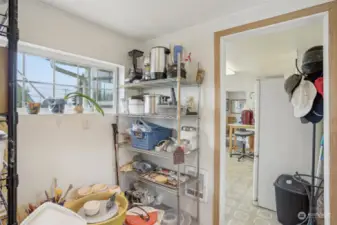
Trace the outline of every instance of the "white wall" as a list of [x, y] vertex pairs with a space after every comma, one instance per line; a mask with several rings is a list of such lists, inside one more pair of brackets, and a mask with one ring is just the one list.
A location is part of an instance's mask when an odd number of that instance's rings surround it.
[[[114, 159], [112, 143], [112, 131], [111, 124], [115, 119], [111, 114], [104, 117], [97, 115], [66, 115], [62, 116], [48, 115], [33, 116], [23, 115], [19, 117], [18, 136], [18, 170], [20, 177], [19, 194], [18, 192], [19, 203], [26, 203], [30, 201], [35, 201], [37, 196], [43, 195], [43, 191], [50, 187], [53, 177], [57, 177], [62, 188], [66, 189], [67, 185], [71, 183], [76, 186], [98, 182], [114, 184]], [[20, 40], [30, 43], [110, 62], [126, 66], [128, 61], [127, 52], [135, 48], [142, 49], [142, 43], [122, 36], [49, 6], [36, 0], [19, 0], [19, 18]], [[88, 122], [88, 130], [82, 127]]]
[[112, 129], [111, 124], [116, 120], [112, 115], [103, 117], [95, 114], [88, 114], [78, 115], [74, 114], [72, 115], [42, 115], [38, 116], [24, 115], [19, 117], [18, 134], [18, 171], [20, 178], [20, 182], [18, 194], [19, 203], [35, 202], [35, 200], [44, 197], [44, 190], [48, 190], [52, 183], [54, 177], [58, 178], [58, 184], [65, 190], [70, 183], [76, 187], [98, 183], [115, 184], [114, 165], [114, 155], [112, 133]]
[[[283, 1], [275, 1], [230, 15], [202, 24], [198, 25], [148, 41], [147, 43], [148, 49], [152, 46], [170, 43], [177, 43], [181, 44], [186, 48], [187, 52], [192, 52], [192, 56], [195, 60], [200, 61], [202, 66], [207, 72], [205, 80], [202, 89], [201, 112], [201, 130], [203, 131], [201, 135], [201, 167], [205, 169], [209, 172], [209, 200], [207, 204], [202, 204], [201, 209], [201, 224], [205, 225], [210, 223], [213, 218], [213, 199], [214, 189], [213, 185], [214, 181], [214, 135], [219, 135], [214, 133], [214, 63], [214, 32], [220, 30], [271, 17], [319, 4], [329, 1], [327, 0], [285, 0]], [[250, 85], [249, 77], [246, 78], [234, 76], [225, 77], [226, 91], [235, 91], [239, 90], [254, 91], [254, 87]]]
[[126, 66], [128, 59], [127, 52], [135, 48], [142, 49], [143, 43], [120, 35], [79, 18], [50, 6], [37, 0], [19, 0], [19, 18], [20, 40], [47, 47], [72, 53], [119, 64]]

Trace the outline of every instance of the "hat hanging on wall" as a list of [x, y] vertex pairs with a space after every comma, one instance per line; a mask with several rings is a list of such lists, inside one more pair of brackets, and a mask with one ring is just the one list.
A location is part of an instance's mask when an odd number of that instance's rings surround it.
[[302, 72], [308, 76], [309, 77], [313, 74], [314, 74], [318, 72], [322, 72], [323, 68], [323, 46], [316, 46], [307, 50], [304, 54], [302, 62]]
[[304, 117], [306, 120], [312, 123], [318, 123], [323, 119], [324, 111], [324, 103], [322, 95], [318, 94], [317, 94], [314, 101], [313, 106], [309, 113]]
[[324, 95], [324, 90], [323, 92], [324, 84], [323, 77], [320, 77], [316, 79], [314, 83], [315, 86], [318, 93], [323, 97]]
[[303, 76], [299, 85], [294, 91], [291, 98], [291, 102], [293, 106], [294, 110], [294, 116], [298, 118], [304, 117], [305, 116], [311, 111], [317, 92], [315, 87], [314, 84], [309, 81], [303, 79], [305, 78]]
[[299, 85], [301, 81], [302, 77], [302, 76], [298, 74], [294, 74], [290, 76], [286, 79], [286, 80], [284, 84], [284, 88], [287, 93], [289, 96], [289, 100], [291, 100], [292, 96], [292, 95], [294, 91]]

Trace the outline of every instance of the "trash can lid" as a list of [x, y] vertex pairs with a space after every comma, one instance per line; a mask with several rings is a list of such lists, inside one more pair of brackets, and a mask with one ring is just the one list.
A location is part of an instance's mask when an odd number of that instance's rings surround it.
[[[275, 182], [274, 185], [279, 188], [290, 192], [299, 194], [303, 195], [307, 195], [306, 189], [305, 188], [303, 184], [295, 180], [292, 175], [282, 174], [284, 175], [280, 175]], [[308, 183], [307, 184], [308, 189], [309, 187], [309, 183], [305, 181], [302, 182]]]

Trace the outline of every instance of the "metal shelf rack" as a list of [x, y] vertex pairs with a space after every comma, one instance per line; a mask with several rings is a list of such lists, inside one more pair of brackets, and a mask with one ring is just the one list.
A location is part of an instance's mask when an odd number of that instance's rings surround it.
[[5, 117], [8, 127], [8, 162], [7, 173], [0, 175], [6, 177], [0, 180], [5, 183], [3, 188], [7, 188], [7, 204], [3, 193], [1, 193], [1, 199], [4, 203], [7, 210], [7, 225], [17, 225], [17, 189], [18, 185], [17, 162], [17, 130], [18, 118], [16, 97], [17, 91], [17, 77], [16, 73], [17, 69], [17, 52], [19, 36], [18, 25], [18, 0], [8, 0], [7, 10], [5, 14], [0, 14], [1, 23], [0, 26], [0, 35], [7, 37], [8, 41], [8, 103], [7, 112], [0, 112], [0, 116]]
[[179, 191], [183, 190], [185, 185], [188, 184], [192, 183], [197, 181], [197, 178], [195, 177], [190, 178], [188, 181], [180, 183], [179, 186], [180, 184], [179, 188], [174, 188], [168, 187], [165, 185], [149, 180], [141, 176], [136, 172], [128, 172], [125, 174], [131, 178], [136, 179], [141, 182], [161, 189], [169, 193], [174, 194], [178, 194]]
[[[177, 115], [159, 114], [153, 114], [149, 115], [145, 114], [131, 114], [121, 113], [118, 115], [122, 117], [137, 118], [161, 119], [174, 120], [178, 119], [177, 118]], [[187, 118], [198, 119], [198, 115], [181, 115], [182, 118]]]
[[[165, 152], [158, 152], [154, 150], [148, 150], [138, 149], [133, 147], [129, 145], [123, 145], [123, 148], [129, 151], [141, 154], [153, 156], [164, 159], [173, 159], [173, 153]], [[185, 157], [188, 157], [193, 155], [198, 154], [199, 149], [195, 149], [195, 150], [190, 152], [186, 154], [185, 153]]]
[[173, 87], [177, 87], [177, 85], [179, 82], [181, 86], [184, 86], [189, 87], [187, 86], [193, 87], [198, 86], [198, 84], [186, 81], [187, 80], [181, 80], [177, 78], [166, 78], [168, 79], [163, 79], [150, 81], [146, 81], [142, 82], [120, 85], [119, 88], [123, 88], [137, 90], [141, 89], [154, 88], [162, 88]]
[[[189, 154], [197, 156], [196, 176], [188, 181], [187, 183], [196, 183], [197, 194], [200, 189], [199, 179], [200, 167], [199, 132], [200, 128], [199, 105], [201, 92], [200, 87], [201, 86], [196, 83], [189, 82], [181, 78], [181, 73], [180, 62], [178, 64], [177, 72], [178, 70], [177, 78], [172, 78], [134, 83], [117, 86], [117, 114], [116, 123], [119, 123], [120, 119], [137, 118], [162, 119], [163, 120], [175, 120], [176, 122], [177, 137], [178, 145], [180, 144], [181, 120], [191, 118], [196, 119], [197, 135], [198, 140], [197, 143], [197, 149]], [[131, 114], [119, 113], [119, 89], [144, 91], [144, 89], [169, 88], [176, 88], [177, 100], [176, 114], [172, 115], [166, 115], [158, 114], [150, 115], [142, 114], [138, 115]], [[198, 104], [197, 115], [182, 115], [181, 100], [181, 87], [194, 87], [198, 88]], [[155, 186], [168, 193], [175, 194], [177, 198], [177, 206], [178, 218], [180, 218], [181, 207], [180, 206], [181, 191], [184, 187], [186, 183], [179, 183], [176, 189], [166, 187], [158, 183], [152, 182], [137, 175], [137, 173], [126, 173], [126, 175], [148, 185]], [[119, 174], [119, 154], [120, 148], [125, 148], [127, 150], [141, 154], [144, 154], [166, 159], [173, 159], [173, 153], [158, 152], [142, 150], [123, 145], [118, 145], [118, 148], [116, 152], [117, 173]], [[200, 198], [195, 198], [197, 210], [196, 221], [192, 224], [200, 224]], [[178, 171], [178, 181], [180, 181], [181, 165], [177, 165], [175, 170]], [[181, 225], [179, 220], [176, 225]], [[180, 61], [180, 55], [178, 55], [178, 61]]]

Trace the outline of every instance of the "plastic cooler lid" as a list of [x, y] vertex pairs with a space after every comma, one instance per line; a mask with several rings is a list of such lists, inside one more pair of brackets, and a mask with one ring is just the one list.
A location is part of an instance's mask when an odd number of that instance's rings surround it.
[[[295, 180], [292, 175], [288, 175], [284, 174], [278, 177], [274, 184], [277, 187], [281, 189], [286, 190], [290, 192], [299, 194], [303, 195], [307, 195], [307, 193], [303, 184]], [[304, 182], [306, 182], [305, 180]], [[309, 186], [309, 183], [308, 184]]]
[[21, 225], [87, 225], [87, 223], [84, 219], [74, 212], [64, 207], [60, 206], [59, 205], [47, 202], [40, 206], [21, 223]]

